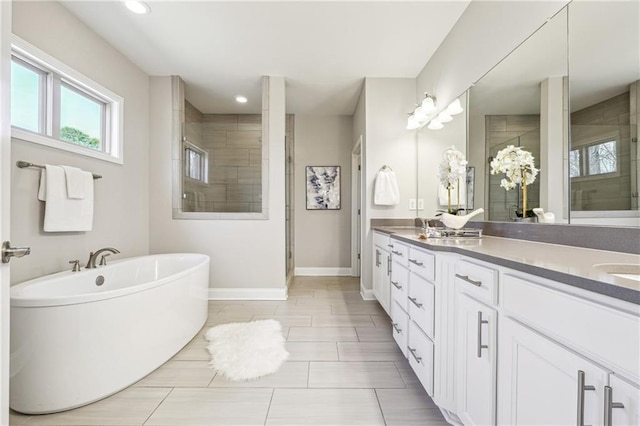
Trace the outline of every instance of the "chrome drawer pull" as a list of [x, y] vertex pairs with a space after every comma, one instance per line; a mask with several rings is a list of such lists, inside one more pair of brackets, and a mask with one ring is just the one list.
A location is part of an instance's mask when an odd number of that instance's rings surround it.
[[423, 306], [423, 304], [417, 302], [417, 298], [408, 297], [410, 298], [408, 299], [415, 305], [419, 308]]
[[398, 251], [392, 250], [392, 253], [399, 256], [403, 256], [403, 254], [402, 253]]
[[393, 248], [394, 247], [393, 244], [388, 244], [386, 245], [390, 248]]
[[402, 289], [402, 285], [401, 287], [398, 282], [395, 282], [391, 281], [391, 284], [395, 286], [393, 287], [395, 287], [400, 290]]
[[584, 393], [585, 390], [594, 391], [596, 390], [595, 386], [591, 385], [585, 385], [585, 372], [581, 370], [578, 370], [578, 387], [577, 410], [577, 426], [584, 426], [584, 404], [585, 400]]
[[613, 412], [612, 413], [613, 408], [625, 408], [624, 404], [619, 402], [613, 402], [612, 389], [610, 386], [604, 386], [604, 426], [612, 426]]
[[482, 357], [482, 349], [487, 349], [490, 347], [487, 345], [482, 345], [482, 324], [488, 324], [489, 320], [483, 320], [482, 317], [482, 311], [478, 311], [477, 332], [477, 357], [480, 358]]
[[414, 259], [408, 258], [409, 262], [413, 263], [418, 266], [422, 266], [424, 265], [423, 263], [418, 261]]
[[380, 266], [381, 264], [380, 260], [380, 256], [381, 252], [377, 249], [376, 250], [376, 267]]
[[480, 287], [482, 286], [482, 282], [480, 281], [475, 281], [470, 279], [468, 275], [464, 275], [464, 276], [459, 274], [455, 274], [455, 276], [465, 281], [478, 287]]
[[421, 363], [422, 357], [418, 357], [416, 354], [416, 351], [418, 350], [411, 348], [409, 345], [408, 348], [412, 356], [413, 356], [417, 363]]
[[402, 331], [399, 327], [397, 323], [392, 323], [392, 325], [395, 331], [400, 334]]

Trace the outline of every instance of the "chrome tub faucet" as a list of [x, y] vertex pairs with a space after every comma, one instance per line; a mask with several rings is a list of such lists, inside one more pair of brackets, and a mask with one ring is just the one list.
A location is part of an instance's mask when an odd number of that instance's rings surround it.
[[[114, 248], [107, 247], [100, 249], [95, 252], [91, 252], [89, 259], [85, 268], [88, 269], [96, 269], [96, 261], [99, 255], [105, 252], [109, 252], [115, 254], [121, 253], [120, 251]], [[106, 261], [104, 257], [109, 254], [105, 254], [99, 265], [106, 265]]]

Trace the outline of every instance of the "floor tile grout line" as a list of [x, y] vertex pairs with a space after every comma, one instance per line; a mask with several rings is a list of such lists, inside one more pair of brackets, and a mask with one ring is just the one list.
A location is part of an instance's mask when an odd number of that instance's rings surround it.
[[263, 425], [266, 425], [268, 420], [269, 415], [275, 392], [275, 388], [272, 388], [272, 391], [269, 403], [265, 417], [265, 419]]
[[384, 411], [381, 404], [379, 396], [377, 392], [377, 388], [374, 388], [373, 390], [376, 397], [376, 398], [384, 424], [387, 425], [387, 421], [385, 415], [384, 416]]
[[169, 391], [165, 396], [152, 411], [149, 415], [149, 416], [140, 424], [144, 426], [150, 419], [153, 415], [158, 409], [162, 404], [169, 396], [175, 389], [175, 387], [171, 387]]

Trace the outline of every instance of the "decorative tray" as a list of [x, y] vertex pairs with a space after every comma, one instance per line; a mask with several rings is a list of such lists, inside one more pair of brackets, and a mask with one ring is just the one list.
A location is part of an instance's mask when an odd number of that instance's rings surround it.
[[473, 239], [480, 239], [482, 236], [482, 229], [471, 228], [453, 229], [451, 228], [437, 227], [435, 228], [429, 228], [424, 234], [429, 238], [452, 239], [466, 238]]

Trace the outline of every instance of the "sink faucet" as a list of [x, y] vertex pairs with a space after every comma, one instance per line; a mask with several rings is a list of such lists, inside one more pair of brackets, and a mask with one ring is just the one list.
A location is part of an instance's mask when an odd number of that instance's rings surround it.
[[90, 255], [89, 259], [85, 268], [88, 269], [92, 269], [96, 268], [96, 260], [100, 254], [106, 251], [109, 252], [116, 254], [120, 253], [120, 251], [114, 248], [106, 247], [108, 248], [103, 248], [98, 250], [95, 252], [91, 252]]

